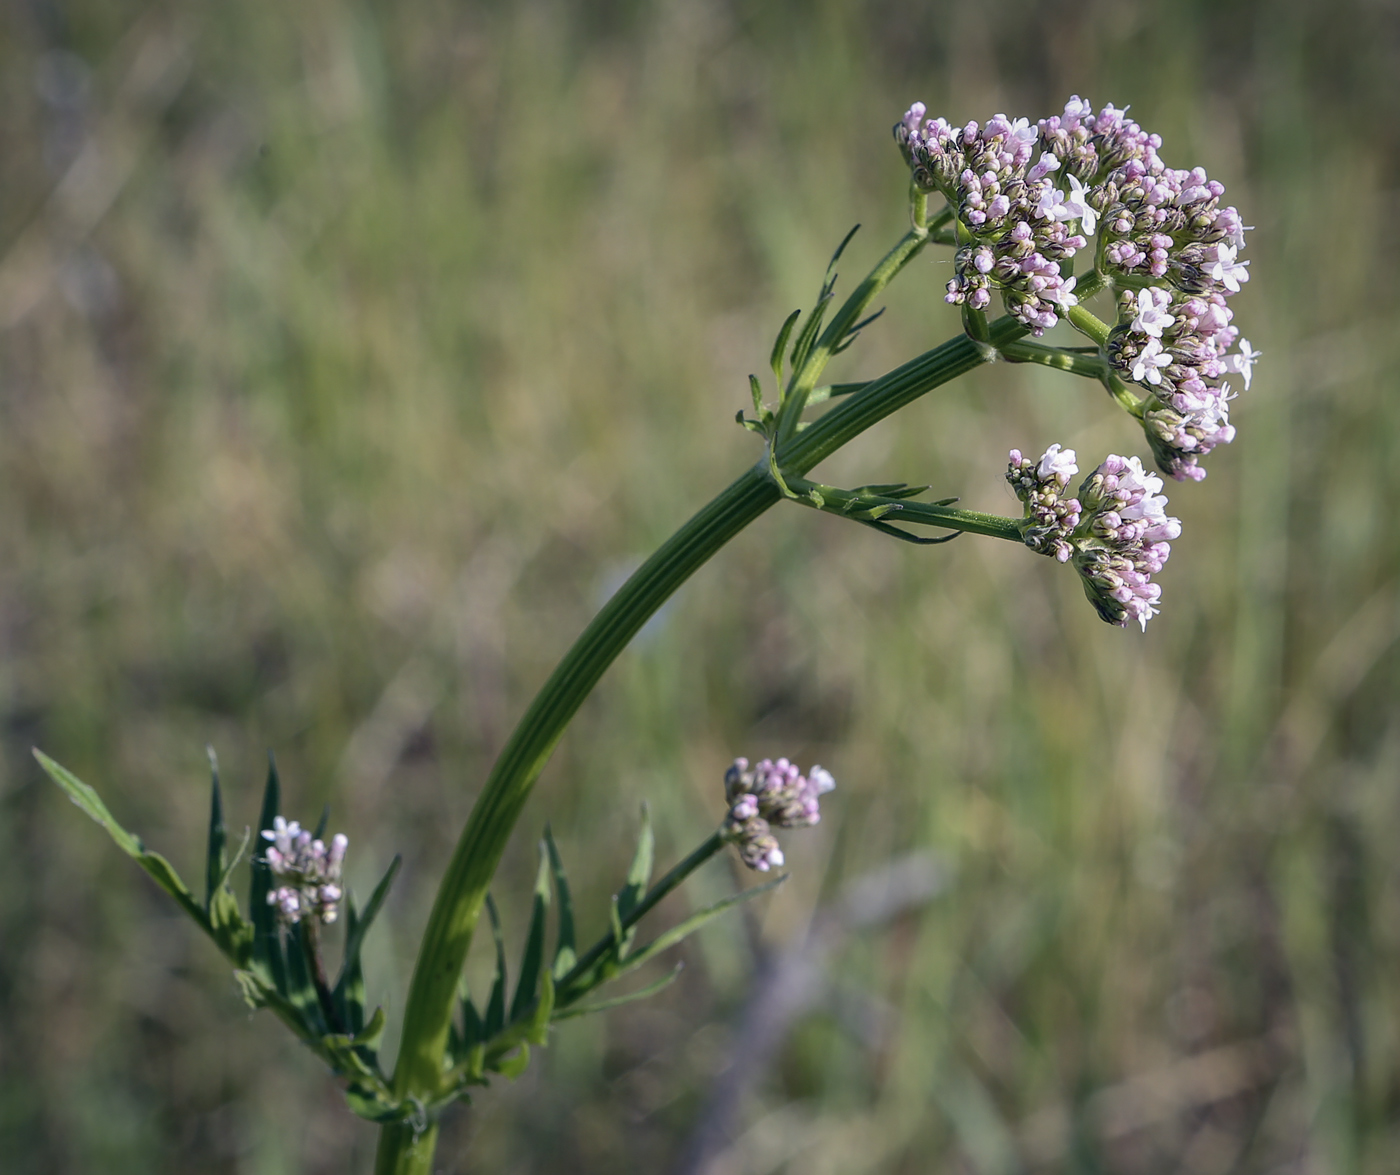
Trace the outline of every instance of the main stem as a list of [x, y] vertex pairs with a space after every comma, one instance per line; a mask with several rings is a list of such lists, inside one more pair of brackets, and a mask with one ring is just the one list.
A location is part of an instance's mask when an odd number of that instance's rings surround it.
[[[440, 1088], [457, 984], [486, 894], [511, 831], [534, 784], [574, 714], [608, 668], [644, 624], [688, 578], [743, 529], [781, 499], [781, 492], [769, 477], [766, 460], [749, 469], [689, 520], [629, 578], [586, 628], [526, 710], [494, 766], [471, 813], [441, 883], [424, 934], [409, 991], [395, 1081], [397, 1095], [428, 1098]], [[996, 357], [996, 346], [1014, 341], [1026, 332], [1015, 320], [1003, 319], [991, 325], [991, 346], [960, 335], [880, 378], [804, 430], [779, 443], [777, 458], [781, 470], [800, 476], [875, 423], [929, 391]], [[386, 1124], [382, 1129], [376, 1167], [377, 1175], [426, 1175], [431, 1171], [438, 1127], [432, 1122], [417, 1133], [409, 1123]], [[843, 320], [848, 326], [927, 240], [927, 230], [917, 226], [888, 254], [844, 306], [823, 335], [823, 343]]]

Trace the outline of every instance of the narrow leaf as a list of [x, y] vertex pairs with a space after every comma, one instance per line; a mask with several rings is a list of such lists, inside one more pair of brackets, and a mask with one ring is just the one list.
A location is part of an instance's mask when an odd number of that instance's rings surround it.
[[463, 990], [460, 1001], [463, 1017], [462, 1040], [461, 1050], [463, 1057], [471, 1049], [485, 1040], [485, 1024], [468, 993]]
[[545, 844], [539, 844], [539, 863], [535, 885], [531, 919], [529, 927], [514, 998], [511, 1005], [509, 1019], [512, 1023], [523, 1015], [534, 1003], [537, 986], [544, 958], [546, 923], [546, 915], [550, 899], [550, 864]]
[[116, 821], [95, 790], [36, 748], [33, 752], [41, 766], [50, 777], [89, 817], [102, 826], [117, 845], [130, 856], [205, 930], [209, 930], [208, 915], [204, 908], [193, 896], [168, 860], [159, 854], [147, 850], [140, 838], [128, 831]]
[[667, 987], [676, 980], [685, 965], [679, 961], [674, 968], [658, 980], [636, 991], [626, 995], [582, 1006], [572, 1006], [560, 1011], [554, 1012], [553, 1019], [557, 1021], [605, 1011], [650, 997]]
[[856, 519], [863, 525], [870, 527], [897, 539], [916, 545], [938, 545], [949, 542], [958, 537], [963, 532], [955, 531], [942, 537], [927, 537], [912, 534], [892, 525], [876, 520]]
[[861, 226], [858, 222], [846, 235], [836, 249], [828, 265], [828, 274], [834, 269], [847, 246], [859, 230]]
[[327, 1034], [331, 1028], [325, 1022], [312, 978], [312, 972], [303, 935], [293, 932], [286, 938], [286, 951], [287, 997], [311, 1033], [319, 1037]]
[[280, 813], [280, 781], [274, 757], [269, 753], [269, 766], [252, 861], [249, 903], [249, 915], [254, 927], [254, 961], [267, 969], [277, 991], [284, 996], [288, 994], [285, 960], [275, 914], [267, 899], [273, 888], [271, 871], [262, 855], [265, 840], [260, 833], [273, 829], [274, 818]]
[[313, 840], [322, 839], [329, 821], [330, 813], [330, 805], [328, 803], [323, 806], [323, 810], [316, 827], [312, 834]]
[[501, 1031], [505, 1023], [505, 1008], [507, 977], [505, 950], [499, 914], [493, 898], [488, 892], [486, 903], [491, 922], [496, 951], [496, 971], [484, 1021], [484, 1034], [489, 1039]]
[[756, 376], [749, 374], [749, 380], [752, 400], [755, 413], [761, 420], [763, 416], [763, 405], [762, 388]]
[[885, 311], [885, 307], [870, 315], [853, 326], [848, 331], [848, 336], [852, 337], [882, 316]]
[[605, 980], [632, 971], [663, 951], [675, 945], [713, 919], [727, 910], [773, 889], [787, 880], [788, 874], [784, 874], [767, 883], [744, 890], [696, 913], [638, 950], [587, 988], [570, 993], [567, 1003], [571, 1005], [593, 988]]
[[402, 863], [402, 855], [396, 854], [374, 891], [362, 914], [351, 924], [347, 923], [347, 932], [342, 967], [334, 989], [338, 998], [351, 967], [358, 968], [360, 964], [360, 955], [364, 940], [374, 920], [382, 907], [391, 886]]
[[217, 891], [221, 888], [225, 875], [227, 834], [224, 818], [220, 787], [218, 763], [214, 748], [206, 747], [210, 763], [212, 782], [209, 826], [207, 844], [206, 889], [205, 910], [210, 912]]
[[776, 338], [770, 359], [770, 365], [780, 386], [783, 380], [783, 355], [789, 338], [794, 327], [801, 315], [800, 308], [793, 311], [784, 322]]
[[[339, 1017], [351, 1033], [358, 1033], [363, 1028], [366, 996], [358, 950], [353, 959], [347, 955], [333, 993], [333, 1000]], [[355, 936], [359, 921], [359, 914], [352, 894], [346, 893], [346, 928], [347, 942]]]
[[826, 309], [831, 299], [831, 293], [824, 288], [823, 293], [808, 318], [794, 343], [791, 358], [791, 364], [794, 374], [801, 370], [818, 336], [823, 322]]
[[654, 835], [651, 824], [648, 806], [644, 803], [642, 807], [642, 825], [637, 847], [627, 878], [627, 883], [617, 897], [618, 916], [625, 921], [646, 891], [652, 873], [654, 861]]
[[574, 965], [577, 960], [574, 917], [570, 890], [561, 859], [550, 828], [546, 825], [545, 840], [550, 859], [558, 902], [558, 918], [556, 951], [552, 970], [555, 980], [562, 978]]

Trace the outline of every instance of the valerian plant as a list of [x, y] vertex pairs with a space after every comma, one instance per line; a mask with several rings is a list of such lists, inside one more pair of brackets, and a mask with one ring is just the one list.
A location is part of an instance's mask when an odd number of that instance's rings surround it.
[[[1032, 123], [1002, 116], [956, 128], [915, 103], [894, 128], [910, 173], [910, 228], [833, 313], [839, 246], [811, 311], [787, 318], [771, 352], [776, 400], [751, 376], [752, 414], [738, 420], [763, 442], [760, 458], [662, 545], [607, 603], [572, 646], [522, 717], [481, 789], [439, 886], [412, 974], [397, 1057], [391, 1068], [381, 1060], [384, 1011], [369, 1011], [359, 954], [400, 863], [397, 857], [362, 908], [342, 885], [347, 839], [285, 819], [275, 767], [269, 774], [258, 828], [230, 859], [216, 768], [212, 791], [204, 898], [195, 897], [168, 862], [119, 825], [93, 790], [41, 753], [38, 758], [53, 779], [167, 890], [228, 958], [249, 1004], [270, 1010], [342, 1079], [350, 1108], [382, 1126], [376, 1169], [382, 1175], [431, 1171], [441, 1110], [496, 1074], [515, 1077], [560, 1020], [652, 993], [675, 974], [620, 999], [591, 999], [598, 987], [654, 958], [714, 916], [784, 880], [740, 892], [637, 946], [639, 921], [696, 869], [731, 843], [747, 866], [766, 873], [784, 864], [775, 830], [812, 825], [834, 780], [823, 768], [737, 758], [724, 779], [725, 816], [700, 846], [654, 884], [652, 835], [645, 821], [630, 870], [608, 911], [608, 931], [590, 947], [579, 948], [565, 867], [547, 829], [541, 842], [532, 909], [513, 989], [490, 883], [530, 790], [576, 710], [638, 630], [696, 569], [769, 508], [785, 500], [851, 520], [906, 542], [937, 545], [966, 532], [1017, 542], [1073, 568], [1098, 615], [1113, 625], [1146, 624], [1160, 609], [1159, 575], [1182, 526], [1165, 512], [1164, 482], [1136, 456], [1107, 455], [1071, 494], [1077, 454], [1051, 443], [1037, 459], [1012, 449], [1006, 476], [1023, 508], [1020, 518], [957, 509], [954, 497], [922, 501], [927, 486], [873, 483], [846, 489], [810, 480], [808, 472], [860, 433], [937, 387], [990, 361], [1036, 363], [1098, 382], [1139, 427], [1158, 470], [1179, 481], [1204, 478], [1203, 458], [1233, 438], [1231, 378], [1248, 389], [1258, 354], [1233, 326], [1229, 300], [1248, 278], [1242, 218], [1201, 169], [1170, 169], [1158, 154], [1162, 142], [1110, 104], [1097, 111], [1076, 95], [1058, 115]], [[937, 244], [954, 249], [946, 300], [961, 308], [964, 333], [872, 380], [821, 385], [824, 369], [877, 317], [870, 305], [926, 247]], [[495, 946], [496, 974], [484, 995], [466, 990], [463, 964], [484, 910]], [[322, 957], [320, 931], [344, 912], [344, 955], [333, 979]], [[234, 865], [246, 853], [251, 873], [246, 914], [229, 885]], [[1064, 322], [1087, 341], [1072, 347], [1029, 341]], [[545, 950], [550, 905], [556, 908], [553, 951]], [[1104, 320], [1086, 306], [1096, 296], [1111, 309]], [[996, 294], [1007, 315], [987, 318]]]

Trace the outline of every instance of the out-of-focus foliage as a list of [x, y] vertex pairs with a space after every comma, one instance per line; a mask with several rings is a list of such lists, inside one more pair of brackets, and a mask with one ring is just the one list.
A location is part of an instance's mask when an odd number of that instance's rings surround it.
[[[548, 817], [574, 877], [582, 935], [595, 935], [646, 797], [666, 865], [718, 822], [723, 767], [736, 752], [820, 758], [842, 782], [821, 828], [787, 846], [796, 875], [743, 934], [712, 930], [688, 946], [683, 977], [656, 1000], [559, 1027], [529, 1074], [450, 1117], [440, 1156], [446, 1171], [663, 1172], [676, 1162], [729, 1055], [757, 944], [789, 942], [819, 903], [900, 851], [932, 846], [956, 872], [923, 913], [854, 936], [832, 962], [833, 998], [798, 1022], [713, 1172], [1392, 1171], [1400, 1088], [1400, 550], [1400, 332], [1396, 332], [1400, 11], [1390, 2], [839, 4], [132, 3], [35, 0], [0, 16], [0, 1147], [12, 1173], [365, 1171], [374, 1135], [269, 1015], [249, 1019], [218, 955], [43, 777], [28, 753], [37, 742], [102, 791], [116, 816], [187, 873], [198, 873], [206, 811], [205, 743], [222, 755], [230, 829], [254, 822], [265, 748], [278, 752], [291, 816], [313, 817], [328, 800], [354, 843], [348, 877], [363, 899], [397, 850], [407, 863], [364, 959], [370, 998], [397, 1012], [432, 887], [493, 753], [556, 657], [634, 563], [757, 454], [733, 419], [784, 315], [808, 297], [833, 246], [857, 219], [846, 282], [903, 230], [905, 173], [888, 128], [914, 98], [953, 119], [1053, 113], [1071, 93], [1131, 106], [1176, 166], [1205, 165], [1255, 226], [1238, 322], [1265, 358], [1203, 485], [1168, 487], [1186, 530], [1163, 577], [1166, 605], [1145, 636], [1102, 626], [1063, 567], [987, 539], [919, 551], [812, 512], [777, 508], [704, 570], [610, 673], [546, 771], [498, 889], [508, 934], [524, 935], [538, 832]], [[1007, 447], [1140, 451], [1142, 437], [1093, 385], [1000, 364], [935, 394], [833, 460], [832, 481], [924, 481], [973, 508], [1015, 512], [1001, 477]], [[875, 375], [958, 329], [940, 294], [948, 269], [931, 249], [832, 377]], [[717, 866], [694, 903], [729, 887]]]

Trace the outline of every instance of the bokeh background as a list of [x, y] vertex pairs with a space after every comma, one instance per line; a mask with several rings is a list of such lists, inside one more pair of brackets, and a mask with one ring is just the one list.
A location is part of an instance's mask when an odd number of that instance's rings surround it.
[[[786, 753], [829, 766], [841, 783], [818, 830], [786, 838], [793, 877], [777, 895], [685, 946], [683, 978], [656, 1000], [562, 1026], [526, 1076], [448, 1115], [442, 1171], [722, 1173], [1394, 1172], [1400, 1147], [1400, 338], [1400, 6], [1392, 0], [878, 2], [144, 3], [112, 0], [10, 0], [0, 12], [0, 1161], [8, 1172], [366, 1172], [375, 1129], [348, 1114], [330, 1078], [266, 1016], [249, 1017], [215, 951], [36, 769], [36, 743], [101, 789], [119, 818], [197, 877], [207, 799], [206, 743], [220, 754], [232, 824], [254, 820], [268, 749], [279, 757], [290, 815], [313, 821], [325, 803], [351, 839], [350, 880], [363, 896], [395, 851], [408, 860], [367, 965], [395, 1025], [425, 908], [460, 824], [509, 726], [592, 611], [650, 549], [757, 455], [733, 419], [785, 313], [809, 302], [832, 247], [859, 220], [843, 288], [904, 229], [905, 173], [888, 128], [915, 98], [953, 119], [1056, 113], [1071, 93], [1131, 106], [1176, 166], [1204, 165], [1256, 227], [1236, 320], [1265, 358], [1203, 485], [1168, 486], [1186, 531], [1163, 578], [1166, 606], [1145, 635], [1101, 625], [1064, 568], [992, 539], [921, 550], [795, 507], [774, 509], [699, 574], [614, 668], [571, 729], [532, 800], [496, 891], [517, 943], [544, 821], [571, 865], [586, 930], [601, 931], [646, 799], [665, 863], [703, 838], [721, 813], [720, 774], [731, 756]], [[1007, 447], [1144, 452], [1141, 436], [1092, 384], [1001, 364], [949, 386], [863, 437], [823, 470], [833, 481], [919, 480], [980, 510], [1015, 512], [1001, 476]], [[832, 374], [872, 376], [955, 333], [934, 249], [889, 291], [887, 313]], [[938, 880], [844, 935], [829, 933], [857, 886], [894, 860]], [[749, 880], [714, 864], [659, 922]], [[781, 1017], [771, 997], [796, 975], [808, 986]]]

